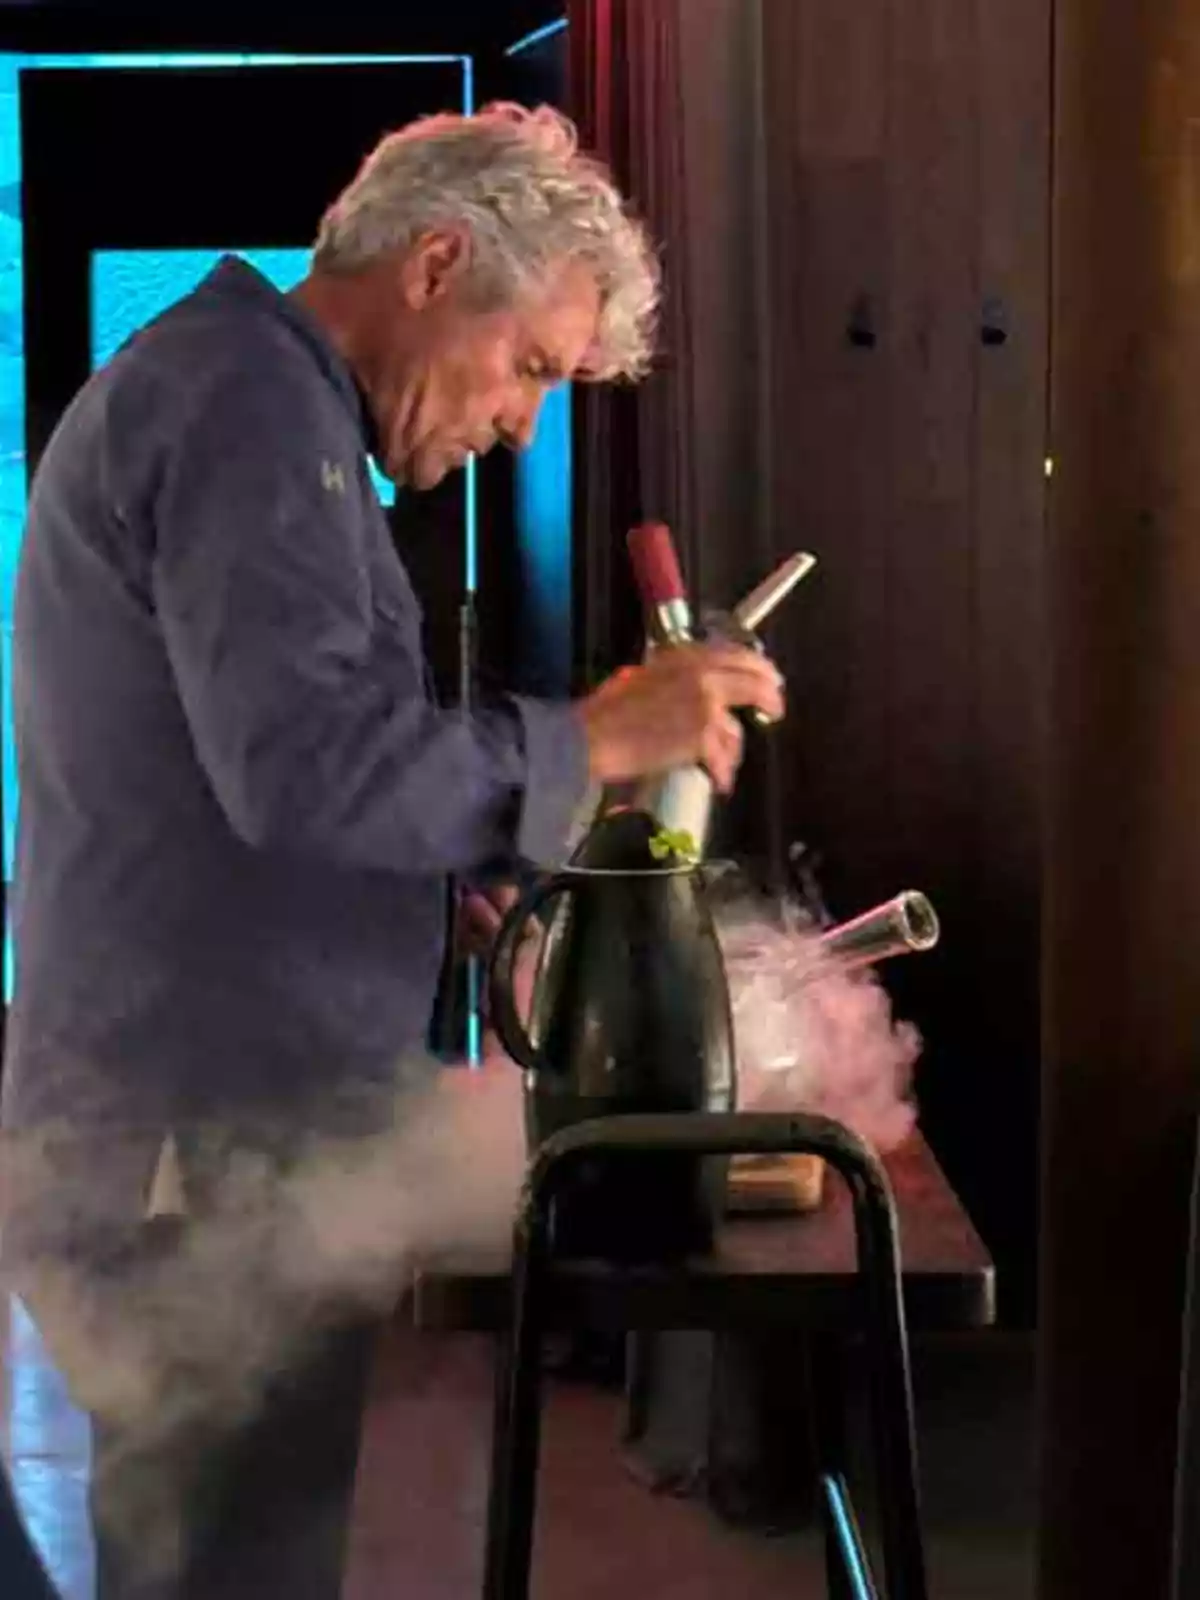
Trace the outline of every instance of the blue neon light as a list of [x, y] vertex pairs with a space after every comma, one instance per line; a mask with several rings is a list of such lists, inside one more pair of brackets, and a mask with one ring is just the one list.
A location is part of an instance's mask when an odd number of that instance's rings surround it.
[[[227, 251], [216, 249], [106, 250], [93, 252], [90, 264], [90, 359], [93, 369], [103, 364], [136, 332], [178, 300], [186, 296]], [[248, 249], [237, 252], [281, 290], [290, 289], [306, 272], [309, 253], [306, 249], [287, 248], [258, 250]]]
[[471, 454], [464, 465], [464, 474], [467, 490], [465, 545], [465, 585], [468, 595], [473, 596], [478, 593], [478, 556], [479, 552], [478, 515], [478, 472], [477, 457]]
[[545, 396], [534, 441], [516, 460], [516, 527], [524, 577], [523, 592], [528, 610], [528, 636], [537, 656], [539, 683], [545, 692], [565, 694], [569, 691], [572, 653], [572, 405], [570, 384], [562, 384]]
[[[522, 567], [525, 637], [529, 654], [525, 664], [533, 672], [538, 692], [563, 696], [570, 690], [572, 650], [572, 403], [570, 386], [564, 384], [545, 398], [534, 440], [518, 459], [516, 475], [516, 533]], [[569, 20], [565, 16], [537, 28], [505, 49], [508, 58], [520, 57], [568, 30]], [[537, 96], [558, 99], [562, 87], [557, 69], [546, 71], [547, 57], [529, 62], [529, 72], [538, 72]]]
[[[20, 73], [28, 69], [92, 69], [189, 70], [210, 68], [255, 67], [459, 64], [462, 72], [462, 109], [469, 114], [475, 107], [474, 64], [470, 56], [455, 54], [351, 54], [171, 53], [31, 54], [0, 53], [0, 674], [0, 744], [4, 805], [3, 867], [5, 880], [11, 882], [18, 795], [11, 699], [12, 620], [15, 577], [24, 522], [27, 481], [25, 450], [25, 387], [23, 309], [23, 233], [21, 199]], [[168, 272], [185, 280], [181, 293], [203, 272], [202, 252], [178, 252]], [[471, 472], [466, 483], [468, 546], [465, 559], [469, 572], [474, 570], [477, 515], [474, 503], [475, 481]], [[167, 252], [145, 252], [144, 263], [162, 273]], [[11, 954], [5, 945], [5, 995], [12, 997]], [[94, 332], [93, 355], [108, 336], [99, 326]], [[265, 252], [281, 263], [291, 251]], [[106, 268], [93, 263], [94, 276]], [[108, 317], [109, 335], [117, 325]], [[279, 272], [271, 271], [272, 281], [280, 281]], [[391, 488], [376, 480], [389, 496]]]
[[473, 956], [468, 959], [466, 976], [467, 986], [467, 1064], [474, 1069], [480, 1068], [483, 1060], [483, 1030], [482, 1009], [483, 973], [481, 959]]
[[512, 57], [567, 29], [569, 20], [565, 17], [539, 27], [506, 49], [504, 54], [508, 57]]
[[821, 1480], [835, 1527], [839, 1544], [845, 1557], [847, 1573], [853, 1593], [853, 1600], [876, 1600], [877, 1593], [848, 1502], [845, 1487], [839, 1478], [827, 1473]]
[[[478, 590], [478, 520], [477, 457], [473, 454], [468, 457], [464, 470], [467, 488], [465, 551], [465, 587], [472, 606], [472, 627], [474, 627], [473, 602]], [[466, 1048], [468, 1065], [472, 1068], [480, 1068], [483, 1057], [482, 1018], [483, 976], [479, 959], [472, 955], [466, 962]], [[475, 643], [472, 638], [471, 648], [473, 653]]]

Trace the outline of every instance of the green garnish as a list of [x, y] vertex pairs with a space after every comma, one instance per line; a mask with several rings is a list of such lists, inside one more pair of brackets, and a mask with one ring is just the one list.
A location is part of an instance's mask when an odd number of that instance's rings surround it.
[[674, 857], [690, 865], [698, 863], [700, 859], [700, 850], [693, 837], [687, 830], [671, 830], [663, 827], [651, 839], [649, 845], [650, 855], [658, 862]]

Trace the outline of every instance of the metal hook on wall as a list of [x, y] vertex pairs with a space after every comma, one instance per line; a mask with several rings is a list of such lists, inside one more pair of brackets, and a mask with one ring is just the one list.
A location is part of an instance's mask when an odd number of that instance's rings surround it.
[[846, 332], [849, 343], [857, 349], [874, 349], [878, 341], [877, 317], [875, 302], [869, 294], [862, 293], [852, 302]]
[[981, 341], [985, 346], [994, 347], [1006, 345], [1009, 337], [1008, 314], [1004, 302], [998, 298], [988, 298], [983, 304], [981, 318]]

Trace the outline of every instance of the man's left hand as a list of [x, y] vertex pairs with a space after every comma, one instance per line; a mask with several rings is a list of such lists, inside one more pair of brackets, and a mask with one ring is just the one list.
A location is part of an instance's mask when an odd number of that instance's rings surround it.
[[466, 892], [459, 905], [457, 934], [460, 949], [467, 954], [485, 958], [489, 955], [496, 936], [505, 916], [519, 898], [519, 890], [514, 884], [492, 886], [485, 890], [473, 889]]
[[[460, 947], [464, 952], [486, 960], [504, 918], [518, 900], [520, 891], [515, 885], [507, 884], [467, 892], [460, 903], [458, 930]], [[528, 1016], [538, 955], [537, 944], [522, 945], [517, 955], [513, 973], [514, 997], [519, 1017]], [[485, 1019], [483, 1049], [484, 1064], [507, 1066], [508, 1060], [495, 1033]]]

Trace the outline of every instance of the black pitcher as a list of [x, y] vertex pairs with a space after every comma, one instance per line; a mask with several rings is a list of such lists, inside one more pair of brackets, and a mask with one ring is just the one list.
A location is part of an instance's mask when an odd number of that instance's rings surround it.
[[[729, 1111], [735, 1104], [734, 1059], [729, 992], [700, 869], [683, 861], [656, 861], [650, 847], [657, 825], [642, 813], [627, 811], [607, 816], [592, 829], [566, 869], [541, 881], [513, 907], [496, 938], [490, 974], [491, 1021], [506, 1052], [526, 1070], [527, 1137], [533, 1147], [562, 1126], [616, 1113]], [[724, 1197], [725, 1167], [714, 1160], [670, 1156], [625, 1156], [584, 1168], [556, 1206], [553, 1241], [559, 1254], [636, 1261], [671, 1259], [708, 1250]], [[514, 999], [513, 973], [520, 940], [530, 918], [544, 910], [546, 927], [528, 1026], [520, 1020]]]

